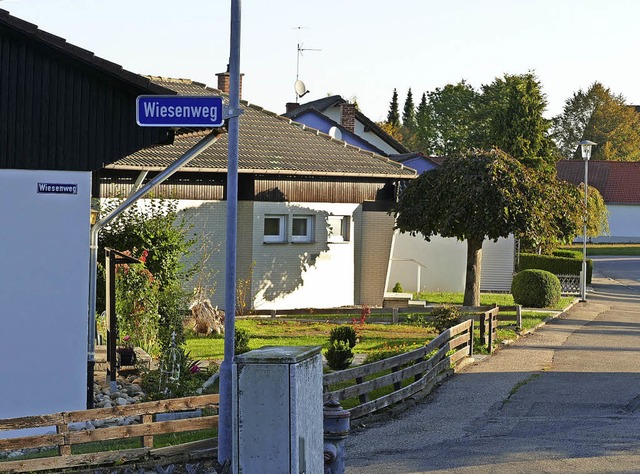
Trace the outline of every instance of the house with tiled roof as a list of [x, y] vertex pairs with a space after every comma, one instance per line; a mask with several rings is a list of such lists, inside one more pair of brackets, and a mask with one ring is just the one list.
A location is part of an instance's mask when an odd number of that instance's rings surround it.
[[[590, 160], [588, 164], [588, 185], [597, 188], [603, 198], [609, 212], [610, 235], [599, 237], [593, 241], [610, 242], [640, 242], [640, 162], [601, 161]], [[585, 165], [583, 160], [562, 160], [557, 163], [557, 174], [558, 178], [578, 185], [584, 182]]]
[[89, 241], [92, 188], [92, 172], [142, 148], [173, 140], [173, 131], [166, 128], [142, 129], [135, 123], [135, 97], [144, 94], [176, 94], [144, 77], [132, 73], [8, 13], [0, 9], [0, 217], [0, 240], [2, 247], [0, 260], [0, 419], [83, 409], [92, 397], [93, 381], [88, 378], [90, 364], [88, 311], [90, 250]]
[[[285, 116], [339, 138], [349, 143], [381, 154], [422, 174], [440, 166], [447, 157], [427, 156], [419, 152], [411, 152], [372, 121], [352, 104], [337, 94], [303, 104], [288, 103]], [[466, 271], [466, 244], [455, 239], [436, 237], [427, 242], [420, 235], [414, 236], [396, 231], [394, 235], [385, 286], [387, 293], [399, 282], [405, 290], [413, 292], [426, 291], [463, 291]], [[496, 242], [487, 241], [483, 247], [483, 268], [481, 278], [481, 290], [486, 291], [509, 291], [514, 270], [515, 252], [514, 237], [500, 239]]]
[[[358, 304], [381, 305], [394, 223], [388, 212], [395, 199], [399, 184], [415, 177], [416, 171], [379, 154], [357, 147], [317, 130], [242, 100], [240, 121], [238, 195], [238, 279], [251, 282], [246, 304], [253, 309], [319, 308]], [[159, 195], [178, 199], [180, 210], [190, 216], [194, 234], [210, 236], [212, 249], [224, 248], [226, 203], [227, 137], [223, 134], [219, 140], [158, 188]], [[179, 130], [173, 144], [146, 148], [107, 166], [99, 173], [100, 196], [106, 198], [127, 194], [140, 171], [150, 171], [149, 178], [172, 163], [199, 140], [204, 132]], [[186, 95], [221, 95], [227, 99], [223, 91], [190, 81], [154, 77], [152, 83]], [[224, 252], [212, 250], [208, 263], [211, 273], [219, 274], [209, 289], [216, 289], [210, 299], [221, 308], [224, 302]]]

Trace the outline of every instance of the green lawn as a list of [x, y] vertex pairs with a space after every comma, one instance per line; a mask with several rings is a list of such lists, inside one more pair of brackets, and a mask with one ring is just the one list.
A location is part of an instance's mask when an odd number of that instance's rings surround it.
[[[330, 330], [340, 324], [351, 324], [351, 320], [357, 317], [353, 315], [321, 315], [315, 314], [298, 318], [290, 317], [286, 319], [256, 318], [239, 318], [236, 322], [236, 327], [247, 331], [250, 335], [249, 347], [253, 350], [265, 346], [321, 346], [323, 350], [327, 348]], [[435, 337], [436, 333], [419, 315], [411, 316], [413, 323], [390, 324], [392, 314], [376, 314], [368, 318], [369, 323], [385, 321], [380, 324], [366, 324], [360, 334], [360, 340], [353, 352], [366, 354], [391, 347], [402, 346], [407, 349], [423, 345]], [[224, 336], [214, 335], [206, 337], [187, 336], [186, 348], [192, 359], [221, 361], [224, 356]], [[463, 295], [459, 293], [422, 293], [420, 296], [430, 303], [462, 304]], [[517, 335], [515, 327], [515, 312], [502, 312], [510, 317], [511, 321], [501, 322], [498, 332], [498, 341], [515, 339]], [[496, 303], [500, 306], [515, 306], [511, 294], [481, 294], [481, 305], [489, 305]], [[548, 317], [549, 312], [524, 311], [523, 316], [523, 330], [531, 329]], [[564, 297], [552, 310], [561, 310], [573, 301], [573, 297]]]
[[[238, 319], [235, 327], [247, 330], [251, 338], [249, 342], [250, 349], [256, 349], [267, 345], [284, 346], [322, 346], [325, 350], [328, 346], [329, 331], [337, 325], [331, 322], [281, 320], [261, 319]], [[424, 344], [430, 340], [436, 335], [431, 328], [402, 324], [393, 325], [385, 324], [366, 324], [361, 336], [361, 340], [354, 348], [355, 353], [365, 353], [382, 348], [385, 344], [393, 346], [404, 345]], [[223, 354], [224, 338], [217, 336], [199, 337], [193, 336], [187, 338], [186, 348], [192, 359], [222, 360]]]
[[[431, 292], [423, 292], [418, 295], [419, 299], [427, 301], [430, 304], [448, 304], [461, 305], [463, 301], [463, 293]], [[480, 306], [488, 306], [495, 303], [499, 306], [514, 306], [515, 304], [511, 294], [501, 293], [481, 293], [480, 298]], [[573, 301], [573, 297], [562, 297], [556, 306], [548, 309], [560, 310], [566, 307]]]
[[[587, 256], [606, 256], [610, 255], [617, 256], [636, 256], [640, 255], [640, 244], [587, 244]], [[562, 249], [576, 250], [582, 252], [583, 247], [580, 243], [576, 245], [563, 246]]]

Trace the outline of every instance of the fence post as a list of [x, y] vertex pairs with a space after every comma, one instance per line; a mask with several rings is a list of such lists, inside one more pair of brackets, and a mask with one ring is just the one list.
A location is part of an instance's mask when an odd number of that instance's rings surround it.
[[469, 335], [469, 357], [473, 357], [474, 343], [474, 320], [473, 318], [469, 320], [470, 324]]
[[489, 317], [488, 346], [488, 353], [492, 353], [493, 346], [493, 342], [494, 320], [494, 315], [493, 311], [490, 311], [487, 313]]
[[59, 434], [63, 434], [63, 440], [64, 438], [63, 444], [58, 445], [58, 452], [60, 456], [71, 456], [71, 446], [69, 445], [68, 434], [69, 431], [68, 426], [67, 416], [63, 414], [63, 420], [56, 425], [56, 432]]
[[522, 307], [521, 305], [517, 305], [516, 308], [516, 326], [518, 330], [521, 330], [522, 328]]
[[392, 308], [392, 323], [394, 324], [398, 324], [398, 319], [399, 309], [397, 308]]
[[343, 409], [339, 403], [335, 399], [331, 399], [324, 403], [324, 472], [327, 474], [344, 474], [345, 470], [345, 442], [350, 430], [350, 415], [349, 411]]
[[482, 313], [480, 316], [480, 338], [481, 344], [485, 345], [487, 344], [486, 329], [486, 313]]

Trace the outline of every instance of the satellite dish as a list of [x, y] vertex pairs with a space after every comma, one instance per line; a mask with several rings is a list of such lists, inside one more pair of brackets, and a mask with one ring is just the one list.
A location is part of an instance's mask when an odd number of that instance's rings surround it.
[[342, 134], [340, 130], [337, 127], [333, 126], [332, 126], [329, 131], [328, 135], [335, 139], [340, 140], [342, 139]]
[[294, 87], [296, 94], [298, 97], [302, 97], [309, 92], [306, 88], [304, 82], [300, 80], [296, 80]]

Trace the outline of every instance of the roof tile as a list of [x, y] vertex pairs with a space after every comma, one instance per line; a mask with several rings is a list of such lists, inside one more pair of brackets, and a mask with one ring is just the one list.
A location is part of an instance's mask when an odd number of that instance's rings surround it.
[[[296, 174], [361, 176], [376, 177], [409, 178], [416, 176], [415, 171], [389, 159], [344, 143], [316, 130], [243, 101], [240, 105], [244, 112], [240, 119], [239, 172], [286, 173]], [[135, 168], [158, 169], [166, 167], [199, 141], [203, 131], [182, 130], [176, 136], [174, 144], [144, 149], [125, 158], [110, 166], [114, 168]], [[213, 145], [189, 163], [183, 170], [226, 172], [227, 158], [227, 135], [225, 134]], [[183, 95], [222, 95], [226, 104], [228, 98], [218, 90], [189, 80], [151, 77], [152, 81], [160, 86], [172, 89]]]

